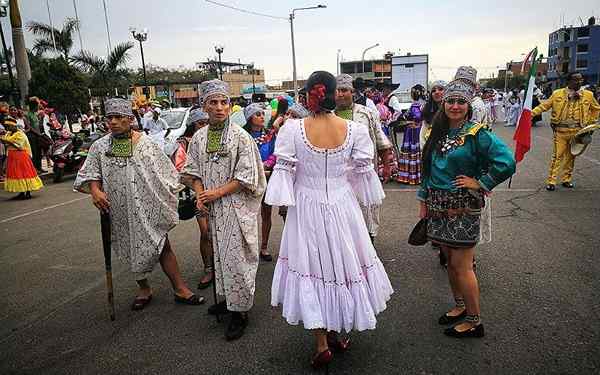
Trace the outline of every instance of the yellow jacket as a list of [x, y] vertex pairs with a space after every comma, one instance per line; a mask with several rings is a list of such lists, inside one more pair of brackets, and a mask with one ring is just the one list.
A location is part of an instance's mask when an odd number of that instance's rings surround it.
[[9, 132], [1, 137], [0, 135], [0, 140], [7, 143], [7, 150], [25, 150], [31, 158], [32, 154], [30, 145], [28, 140], [24, 132], [20, 130], [13, 132]]
[[[568, 102], [568, 88], [554, 90], [550, 98], [540, 103], [537, 107], [532, 110], [532, 117], [538, 116], [552, 108], [551, 121], [552, 124], [559, 124], [566, 119], [567, 113], [566, 109]], [[594, 123], [597, 121], [600, 114], [600, 105], [595, 99], [592, 92], [588, 90], [583, 90], [580, 99], [577, 100], [580, 107], [580, 113], [582, 114], [581, 125], [586, 126]]]

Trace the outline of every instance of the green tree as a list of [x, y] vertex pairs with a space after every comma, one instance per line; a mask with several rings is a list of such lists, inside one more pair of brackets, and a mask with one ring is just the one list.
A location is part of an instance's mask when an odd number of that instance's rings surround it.
[[58, 58], [46, 58], [39, 56], [30, 56], [30, 62], [32, 73], [32, 78], [30, 82], [30, 91], [31, 95], [42, 98], [47, 101], [51, 107], [56, 108], [60, 113], [67, 114], [72, 114], [85, 111], [88, 106], [89, 97], [87, 89], [87, 80], [84, 74], [68, 64], [62, 57]]
[[[59, 54], [67, 61], [69, 61], [70, 53], [73, 46], [73, 34], [79, 27], [79, 22], [75, 19], [71, 18], [67, 18], [64, 23], [61, 30], [55, 28], [49, 25], [43, 23], [32, 21], [27, 24], [27, 30], [33, 33], [37, 38], [34, 42], [32, 50], [38, 55], [42, 55], [47, 52], [51, 52]], [[55, 48], [54, 42], [57, 44]]]
[[125, 66], [130, 59], [130, 51], [134, 46], [132, 42], [119, 43], [114, 47], [106, 59], [95, 55], [88, 51], [82, 51], [71, 58], [74, 64], [82, 70], [90, 75], [90, 86], [94, 95], [105, 97], [110, 96], [113, 89], [118, 88], [124, 90], [120, 92], [126, 92], [130, 78], [130, 73]]

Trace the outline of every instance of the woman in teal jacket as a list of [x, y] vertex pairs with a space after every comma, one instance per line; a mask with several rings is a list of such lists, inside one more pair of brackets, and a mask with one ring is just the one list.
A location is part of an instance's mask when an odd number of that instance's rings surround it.
[[[484, 337], [484, 331], [480, 316], [478, 281], [473, 270], [474, 249], [479, 240], [481, 211], [485, 204], [484, 196], [496, 186], [510, 177], [515, 171], [515, 161], [509, 148], [493, 133], [484, 125], [470, 122], [472, 111], [470, 102], [475, 92], [474, 80], [458, 78], [447, 85], [442, 106], [433, 120], [432, 131], [424, 147], [422, 158], [423, 166], [423, 181], [417, 195], [420, 202], [420, 216], [428, 218], [427, 235], [432, 242], [438, 244], [448, 252], [448, 278], [457, 305], [439, 319], [440, 324], [460, 323], [443, 331], [446, 335], [457, 337]], [[474, 74], [472, 68], [460, 68], [456, 76]]]

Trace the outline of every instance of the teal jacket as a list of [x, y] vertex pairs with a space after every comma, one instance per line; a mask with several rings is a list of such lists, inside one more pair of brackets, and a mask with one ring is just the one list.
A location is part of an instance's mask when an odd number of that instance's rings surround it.
[[430, 176], [423, 176], [421, 186], [417, 194], [418, 200], [426, 200], [428, 193], [428, 189], [455, 191], [454, 181], [457, 176], [464, 175], [477, 179], [482, 188], [487, 191], [491, 190], [514, 174], [516, 169], [516, 163], [510, 148], [484, 125], [468, 122], [459, 129], [450, 129], [449, 137], [457, 137], [460, 145], [445, 153], [434, 151], [431, 160]]

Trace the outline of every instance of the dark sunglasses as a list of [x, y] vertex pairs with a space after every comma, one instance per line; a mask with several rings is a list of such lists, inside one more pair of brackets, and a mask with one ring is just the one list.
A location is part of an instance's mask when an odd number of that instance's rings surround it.
[[446, 103], [450, 105], [458, 104], [459, 105], [463, 105], [467, 104], [467, 101], [465, 99], [461, 98], [450, 98], [446, 100]]
[[255, 116], [264, 117], [264, 113], [261, 111], [259, 112], [258, 112], [254, 114]]

